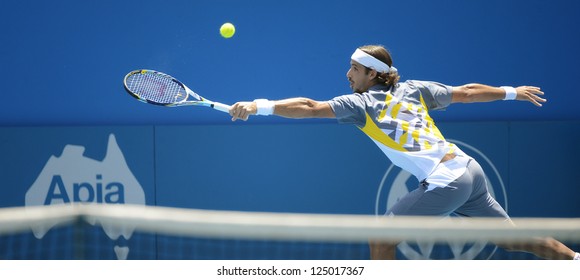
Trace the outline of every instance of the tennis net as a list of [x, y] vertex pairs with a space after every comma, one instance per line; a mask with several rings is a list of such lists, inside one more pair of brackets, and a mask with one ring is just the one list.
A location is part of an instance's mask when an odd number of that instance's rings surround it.
[[580, 247], [580, 218], [528, 218], [512, 219], [516, 226], [501, 220], [485, 218], [385, 217], [358, 215], [270, 213], [223, 211], [130, 205], [91, 204], [65, 204], [58, 205], [0, 209], [0, 259], [196, 259], [217, 260], [221, 259], [246, 260], [362, 260], [369, 259], [369, 242], [398, 242], [397, 259], [537, 259], [534, 255], [523, 252], [511, 252], [499, 248], [494, 244], [521, 243], [531, 242], [540, 237], [553, 237], [578, 252]]

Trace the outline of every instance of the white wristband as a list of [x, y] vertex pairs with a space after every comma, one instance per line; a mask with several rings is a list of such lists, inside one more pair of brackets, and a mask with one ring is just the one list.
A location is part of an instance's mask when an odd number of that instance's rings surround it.
[[515, 100], [517, 96], [517, 93], [515, 88], [514, 87], [506, 86], [499, 87], [503, 89], [504, 89], [506, 94], [505, 93], [505, 98], [502, 100]]
[[257, 99], [253, 101], [256, 103], [257, 107], [257, 115], [265, 115], [263, 116], [272, 115], [274, 112], [275, 103], [276, 102], [265, 99]]
[[580, 253], [576, 252], [574, 257], [573, 260], [580, 260]]

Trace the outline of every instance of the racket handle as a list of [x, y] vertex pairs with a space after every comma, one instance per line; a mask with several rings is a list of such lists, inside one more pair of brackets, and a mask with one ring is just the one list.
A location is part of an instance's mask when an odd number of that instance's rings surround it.
[[229, 105], [223, 104], [218, 102], [214, 102], [211, 107], [217, 110], [227, 113], [229, 113], [230, 107]]

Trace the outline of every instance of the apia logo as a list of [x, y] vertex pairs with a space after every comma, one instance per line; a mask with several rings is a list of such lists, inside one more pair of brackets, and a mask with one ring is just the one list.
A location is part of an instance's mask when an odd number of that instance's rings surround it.
[[[85, 182], [73, 183], [73, 191], [72, 202], [120, 203], [124, 203], [124, 185], [119, 182], [114, 182], [108, 183], [103, 189], [102, 174], [96, 174], [96, 183]], [[71, 203], [71, 198], [67, 191], [61, 175], [53, 175], [44, 204], [45, 205], [50, 205], [56, 202]]]
[[[145, 195], [142, 187], [130, 170], [113, 134], [109, 136], [106, 156], [102, 161], [94, 160], [83, 155], [85, 148], [82, 146], [66, 145], [60, 157], [51, 156], [38, 177], [25, 194], [25, 206], [33, 206], [72, 203], [81, 203], [132, 204], [145, 205]], [[133, 230], [123, 229], [102, 225], [105, 232], [112, 240], [116, 240], [121, 236], [129, 240]], [[55, 225], [47, 225], [46, 227], [33, 229], [34, 235], [40, 239]], [[115, 246], [115, 251], [119, 259], [126, 259], [128, 252], [128, 247]]]
[[[408, 242], [401, 242], [397, 248], [407, 259], [489, 259], [496, 251], [497, 247], [486, 242], [467, 243], [461, 242], [450, 242], [446, 244], [437, 245], [431, 242], [419, 242], [416, 244]], [[386, 171], [378, 188], [375, 203], [375, 215], [382, 215], [402, 197], [418, 186], [418, 180], [409, 173], [391, 164]], [[447, 140], [459, 146], [463, 150], [478, 161], [486, 173], [486, 179], [488, 183], [490, 193], [500, 204], [507, 212], [507, 196], [504, 183], [497, 169], [491, 160], [477, 148], [457, 140]]]

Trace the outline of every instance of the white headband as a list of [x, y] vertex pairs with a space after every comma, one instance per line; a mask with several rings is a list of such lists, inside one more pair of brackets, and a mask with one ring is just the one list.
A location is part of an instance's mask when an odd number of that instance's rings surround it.
[[394, 67], [390, 67], [386, 64], [378, 59], [370, 55], [358, 48], [357, 48], [353, 54], [352, 53], [351, 59], [361, 64], [366, 67], [373, 69], [380, 73], [397, 72], [397, 69]]

